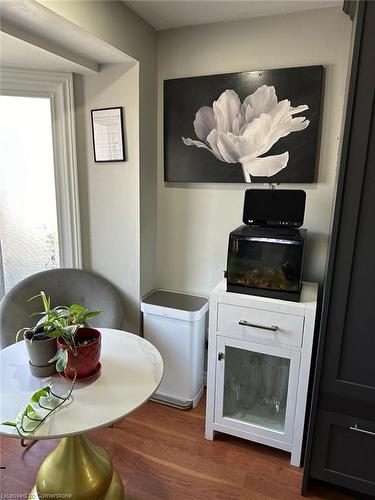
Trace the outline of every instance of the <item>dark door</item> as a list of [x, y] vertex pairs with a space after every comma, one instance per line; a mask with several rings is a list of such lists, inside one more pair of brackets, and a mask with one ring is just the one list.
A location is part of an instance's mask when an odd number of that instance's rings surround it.
[[321, 388], [320, 407], [351, 414], [355, 414], [364, 418], [375, 418], [375, 135], [374, 112], [375, 62], [375, 2], [368, 2], [363, 30], [353, 115], [351, 125], [352, 131], [348, 151], [344, 188], [338, 228], [338, 235], [329, 312], [328, 316]]
[[358, 4], [358, 19], [342, 157], [327, 281], [324, 296], [321, 327], [308, 436], [303, 488], [305, 494], [308, 479], [312, 477], [346, 487], [362, 494], [375, 496], [375, 95], [375, 1], [362, 1]]

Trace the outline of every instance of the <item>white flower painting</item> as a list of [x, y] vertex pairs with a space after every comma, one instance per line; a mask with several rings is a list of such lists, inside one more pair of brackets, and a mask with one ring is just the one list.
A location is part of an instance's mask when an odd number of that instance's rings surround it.
[[182, 137], [184, 145], [207, 149], [219, 160], [230, 164], [241, 163], [245, 182], [251, 182], [251, 177], [272, 177], [287, 166], [289, 159], [289, 151], [276, 155], [266, 155], [276, 142], [292, 133], [301, 131], [307, 128], [310, 122], [303, 116], [294, 116], [308, 110], [308, 106], [304, 104], [293, 107], [288, 99], [278, 101], [274, 86], [263, 85], [244, 99], [242, 103], [237, 93], [233, 90], [225, 90], [211, 106], [203, 106], [198, 109], [193, 124], [195, 133], [199, 140]]
[[317, 161], [319, 157], [318, 146], [321, 118], [324, 66], [305, 66], [292, 68], [273, 69], [169, 79], [164, 81], [164, 178], [165, 182], [206, 183], [310, 183], [316, 182]]

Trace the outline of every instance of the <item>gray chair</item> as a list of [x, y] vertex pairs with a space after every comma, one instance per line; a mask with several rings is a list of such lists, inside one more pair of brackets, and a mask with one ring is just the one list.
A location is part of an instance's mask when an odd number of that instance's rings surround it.
[[[15, 342], [15, 338], [17, 331], [26, 326], [33, 326], [37, 320], [36, 316], [31, 318], [31, 314], [41, 310], [41, 302], [37, 299], [30, 301], [27, 300], [43, 291], [51, 298], [52, 306], [67, 305], [77, 303], [86, 307], [90, 310], [99, 310], [103, 312], [90, 321], [90, 326], [120, 329], [122, 325], [124, 312], [122, 302], [115, 288], [107, 280], [93, 273], [81, 270], [64, 268], [40, 272], [23, 280], [15, 286], [5, 295], [0, 303], [0, 345], [1, 349]], [[34, 438], [30, 441], [21, 438], [21, 446], [28, 448], [38, 441]]]
[[37, 273], [25, 279], [12, 288], [3, 298], [0, 304], [0, 347], [3, 348], [15, 342], [16, 331], [26, 326], [33, 326], [38, 318], [30, 318], [31, 314], [41, 310], [41, 303], [38, 299], [28, 302], [29, 298], [43, 291], [51, 298], [52, 306], [65, 305], [76, 303], [80, 304], [91, 310], [101, 310], [102, 313], [90, 321], [90, 326], [121, 329], [123, 321], [123, 304], [117, 291], [107, 280], [90, 272], [74, 269], [55, 269]]

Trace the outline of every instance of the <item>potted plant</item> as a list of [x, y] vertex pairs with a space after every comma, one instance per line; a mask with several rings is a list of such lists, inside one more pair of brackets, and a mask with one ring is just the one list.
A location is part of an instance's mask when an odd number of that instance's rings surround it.
[[[17, 334], [17, 339], [22, 332], [29, 352], [31, 372], [35, 374], [35, 366], [48, 366], [54, 372], [55, 361], [57, 372], [63, 372], [70, 378], [80, 378], [89, 376], [95, 373], [100, 366], [99, 361], [101, 346], [101, 335], [99, 331], [88, 327], [87, 322], [92, 318], [98, 315], [101, 311], [90, 311], [77, 303], [70, 306], [63, 306], [51, 307], [51, 300], [43, 291], [29, 300], [41, 297], [44, 309], [41, 313], [33, 313], [42, 316], [33, 329], [28, 327], [21, 329]], [[44, 372], [38, 376], [47, 376]], [[58, 349], [56, 350], [56, 339]]]
[[[50, 359], [55, 356], [57, 347], [56, 338], [48, 335], [42, 323], [46, 319], [43, 311], [43, 317], [38, 321], [34, 327], [25, 327], [19, 330], [16, 335], [16, 342], [18, 341], [20, 336], [23, 336], [29, 357], [29, 364], [32, 374], [39, 377], [46, 377], [52, 375], [56, 372], [56, 368], [55, 363]], [[43, 291], [38, 295], [30, 298], [29, 301], [36, 299], [37, 297], [41, 297], [42, 299], [45, 311], [50, 310], [50, 299], [47, 298]], [[39, 314], [35, 312], [32, 316]]]
[[[41, 313], [42, 317], [33, 328], [25, 327], [18, 332], [16, 340], [23, 333], [30, 356], [35, 354], [29, 348], [43, 350], [45, 357], [40, 362], [44, 363], [46, 358], [49, 365], [53, 365], [53, 371], [63, 372], [70, 380], [70, 385], [66, 394], [61, 395], [54, 392], [52, 383], [36, 391], [25, 406], [19, 413], [14, 421], [6, 421], [1, 424], [15, 428], [21, 437], [30, 439], [48, 418], [52, 414], [64, 405], [70, 402], [76, 379], [90, 376], [97, 372], [100, 366], [99, 360], [101, 347], [101, 335], [99, 331], [87, 326], [88, 320], [98, 315], [101, 311], [90, 311], [81, 305], [75, 304], [68, 306], [51, 307], [51, 300], [43, 291], [29, 301], [41, 296], [44, 309]], [[48, 343], [49, 339], [51, 351], [47, 354], [47, 350], [41, 347], [43, 342]], [[56, 350], [56, 340], [58, 349]], [[37, 360], [34, 356], [32, 360]]]
[[24, 338], [29, 357], [29, 364], [32, 374], [39, 377], [46, 377], [54, 374], [56, 371], [55, 363], [50, 361], [54, 356], [56, 352], [56, 339], [48, 336], [44, 331], [42, 327], [36, 326], [32, 328], [27, 327], [21, 330], [17, 334], [17, 341], [20, 334], [22, 333]]
[[76, 329], [75, 333], [66, 335], [65, 332], [57, 338], [57, 344], [58, 350], [54, 358], [58, 363], [60, 359], [66, 375], [69, 378], [86, 378], [98, 372], [100, 368], [101, 334], [97, 329], [82, 326]]

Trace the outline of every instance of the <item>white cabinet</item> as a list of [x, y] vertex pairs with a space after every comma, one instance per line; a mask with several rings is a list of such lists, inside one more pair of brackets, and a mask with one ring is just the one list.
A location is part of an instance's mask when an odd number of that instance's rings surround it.
[[225, 280], [212, 291], [210, 299], [209, 351], [207, 384], [206, 438], [212, 440], [216, 431], [224, 432], [292, 452], [291, 464], [300, 466], [306, 403], [316, 308], [317, 285], [312, 283], [304, 283], [300, 302], [296, 303], [273, 299], [225, 292]]

